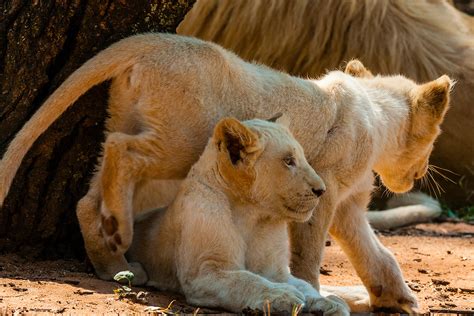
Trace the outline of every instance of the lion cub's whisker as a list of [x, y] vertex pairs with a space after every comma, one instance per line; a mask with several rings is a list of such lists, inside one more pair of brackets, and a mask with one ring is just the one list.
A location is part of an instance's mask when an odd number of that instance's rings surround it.
[[426, 175], [420, 179], [421, 183], [421, 188], [427, 189], [430, 196], [436, 196], [436, 193], [433, 188], [429, 179], [428, 175]]
[[457, 176], [459, 176], [459, 174], [449, 169], [445, 168], [432, 164], [430, 164], [431, 167], [445, 171]]
[[444, 191], [444, 190], [441, 186], [436, 180], [430, 172], [428, 171], [426, 175], [427, 175], [428, 183], [431, 183], [433, 187], [433, 193], [435, 193], [435, 197], [438, 199], [439, 198], [438, 194], [441, 195]]
[[437, 169], [436, 168], [435, 166], [431, 165], [429, 165], [429, 170], [433, 171], [434, 172], [440, 176], [447, 181], [452, 183], [455, 184], [456, 184], [456, 182], [446, 175], [442, 173], [442, 172]]

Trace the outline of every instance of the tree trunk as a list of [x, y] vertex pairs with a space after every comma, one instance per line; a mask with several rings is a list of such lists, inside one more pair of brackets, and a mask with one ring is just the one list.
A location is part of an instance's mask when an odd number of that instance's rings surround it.
[[[133, 34], [145, 32], [173, 32], [195, 0], [142, 0], [132, 1], [118, 0], [100, 1], [66, 0], [61, 1], [13, 0], [0, 3], [0, 151], [2, 155], [10, 141], [23, 125], [46, 99], [71, 73], [92, 56], [112, 43]], [[77, 101], [76, 105], [69, 110], [38, 140], [25, 158], [11, 188], [10, 192], [0, 213], [0, 252], [12, 251], [31, 254], [45, 254], [49, 256], [82, 256], [84, 252], [75, 212], [76, 203], [86, 192], [103, 140], [103, 124], [106, 116], [107, 84], [92, 89]]]

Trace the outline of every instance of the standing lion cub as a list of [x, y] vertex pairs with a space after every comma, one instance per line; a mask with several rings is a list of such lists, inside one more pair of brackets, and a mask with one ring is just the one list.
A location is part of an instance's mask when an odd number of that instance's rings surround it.
[[[229, 115], [239, 119], [262, 118], [278, 112], [284, 112], [291, 121], [291, 132], [303, 147], [310, 165], [318, 171], [328, 190], [320, 199], [318, 209], [307, 223], [291, 223], [290, 228], [292, 273], [319, 288], [319, 269], [328, 230], [349, 257], [369, 293], [371, 308], [386, 307], [412, 312], [417, 308], [417, 301], [404, 281], [399, 267], [393, 255], [380, 243], [367, 222], [365, 211], [372, 191], [375, 171], [389, 190], [399, 193], [411, 190], [415, 180], [425, 176], [431, 151], [448, 107], [451, 81], [447, 75], [421, 85], [401, 76], [374, 76], [358, 61], [349, 62], [345, 72], [334, 71], [317, 80], [294, 77], [263, 66], [246, 62], [218, 45], [191, 38], [168, 34], [144, 34], [130, 37], [115, 43], [88, 61], [71, 75], [45, 102], [12, 140], [0, 163], [0, 205], [2, 204], [23, 158], [36, 139], [79, 97], [94, 85], [112, 78], [109, 106], [110, 117], [107, 121], [107, 136], [101, 161], [87, 194], [78, 204], [77, 211], [88, 254], [99, 276], [107, 280], [120, 270], [133, 269], [139, 276], [139, 267], [130, 267], [124, 256], [133, 239], [133, 218], [135, 213], [154, 208], [160, 201], [159, 180], [183, 179], [201, 154], [218, 120]], [[103, 214], [102, 226], [96, 222], [97, 214]], [[102, 235], [116, 229], [118, 233]]]
[[303, 304], [306, 311], [322, 311], [327, 315], [349, 315], [348, 307], [341, 301], [322, 297], [310, 284], [289, 274], [289, 250], [287, 224], [294, 221], [301, 222], [309, 220], [326, 186], [306, 160], [302, 148], [283, 125], [260, 120], [252, 120], [241, 123], [236, 119], [225, 118], [218, 123], [203, 153], [181, 185], [176, 198], [166, 210], [140, 222], [136, 228], [135, 238], [129, 253], [129, 260], [141, 262], [150, 279], [147, 284], [162, 290], [184, 293], [189, 303], [199, 306], [222, 307], [234, 312], [241, 312], [244, 308], [263, 309], [266, 300], [272, 310], [291, 312], [293, 306]]

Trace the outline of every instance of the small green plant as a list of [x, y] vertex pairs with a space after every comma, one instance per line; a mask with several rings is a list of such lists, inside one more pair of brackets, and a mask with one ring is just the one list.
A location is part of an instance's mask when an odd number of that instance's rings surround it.
[[127, 281], [130, 288], [131, 288], [131, 282], [132, 282], [134, 278], [134, 274], [130, 271], [126, 270], [128, 271], [122, 271], [118, 273], [114, 276], [114, 280], [120, 283], [124, 282], [122, 281]]
[[299, 314], [303, 307], [303, 305], [299, 304], [301, 305], [293, 305], [292, 312], [291, 311], [291, 316], [297, 316]]
[[135, 302], [143, 304], [147, 304], [148, 300], [147, 298], [149, 293], [142, 291], [136, 292], [132, 290], [132, 282], [134, 278], [134, 274], [130, 271], [121, 271], [114, 276], [114, 280], [120, 283], [126, 282], [129, 285], [123, 285], [113, 290], [115, 294], [117, 294], [119, 299], [129, 299]]
[[442, 214], [446, 216], [446, 217], [458, 219], [462, 220], [469, 223], [474, 221], [474, 206], [465, 206], [454, 210], [445, 204], [442, 204], [443, 213]]
[[467, 207], [463, 207], [457, 210], [457, 214], [458, 213], [460, 218], [467, 222], [474, 222], [474, 206], [465, 206]]

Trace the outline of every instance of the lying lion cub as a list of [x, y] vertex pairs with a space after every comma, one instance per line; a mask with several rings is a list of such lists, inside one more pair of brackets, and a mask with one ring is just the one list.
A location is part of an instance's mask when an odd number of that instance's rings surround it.
[[253, 120], [242, 123], [234, 119], [228, 118], [220, 121], [198, 162], [193, 166], [182, 184], [175, 200], [163, 214], [156, 214], [153, 220], [142, 220], [136, 228], [136, 234], [129, 253], [130, 261], [138, 261], [143, 265], [149, 276], [148, 284], [161, 290], [183, 292], [188, 302], [197, 306], [222, 307], [234, 312], [240, 312], [246, 307], [262, 309], [267, 299], [272, 310], [291, 311], [293, 306], [303, 304], [307, 311], [322, 311], [328, 315], [349, 315], [348, 307], [341, 301], [324, 298], [308, 283], [291, 275], [289, 271], [289, 251], [287, 223], [292, 221], [303, 222], [310, 218], [321, 195], [325, 192], [325, 185], [306, 160], [302, 148], [284, 126], [260, 120]]
[[[132, 269], [139, 276], [139, 267], [130, 267], [124, 256], [133, 240], [133, 214], [156, 207], [160, 202], [159, 180], [183, 179], [201, 154], [218, 120], [227, 116], [244, 119], [268, 117], [269, 113], [283, 112], [291, 119], [291, 132], [304, 148], [309, 162], [323, 178], [329, 191], [322, 196], [317, 210], [308, 222], [290, 224], [292, 273], [319, 288], [319, 268], [328, 230], [343, 248], [368, 291], [372, 307], [389, 307], [413, 313], [417, 306], [416, 299], [404, 281], [399, 267], [393, 255], [380, 243], [367, 222], [365, 211], [372, 191], [375, 171], [387, 188], [398, 193], [409, 191], [416, 180], [425, 176], [430, 154], [449, 104], [450, 79], [447, 75], [422, 85], [402, 76], [374, 76], [358, 61], [349, 62], [345, 72], [334, 71], [317, 80], [293, 77], [266, 67], [246, 62], [217, 45], [196, 39], [167, 34], [142, 34], [121, 40], [98, 54], [73, 73], [45, 102], [12, 140], [0, 163], [0, 205], [2, 204], [23, 158], [36, 139], [79, 97], [94, 85], [112, 78], [104, 153], [86, 196], [78, 203], [77, 212], [87, 251], [99, 277], [109, 279], [120, 270]], [[137, 277], [137, 283], [146, 279]], [[286, 183], [274, 183], [279, 187]]]

